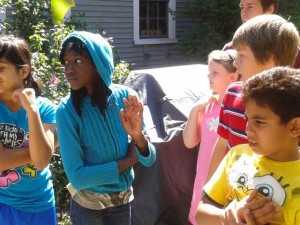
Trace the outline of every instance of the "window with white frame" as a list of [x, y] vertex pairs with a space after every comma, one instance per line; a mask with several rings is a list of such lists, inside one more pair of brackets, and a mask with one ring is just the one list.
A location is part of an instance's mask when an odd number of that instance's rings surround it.
[[134, 42], [136, 45], [153, 44], [173, 43], [177, 42], [175, 35], [175, 21], [174, 16], [172, 12], [175, 12], [176, 4], [176, 0], [134, 0]]

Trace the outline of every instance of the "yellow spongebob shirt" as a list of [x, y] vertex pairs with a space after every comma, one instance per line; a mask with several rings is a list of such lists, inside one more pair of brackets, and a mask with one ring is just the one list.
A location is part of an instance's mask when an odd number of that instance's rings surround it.
[[300, 160], [284, 162], [273, 161], [263, 156], [255, 154], [251, 149], [248, 144], [244, 144], [236, 146], [230, 150], [211, 179], [204, 188], [205, 194], [213, 201], [220, 205], [225, 206], [235, 199], [239, 201], [251, 193], [252, 190], [256, 189], [259, 193], [260, 196], [268, 197], [278, 204], [281, 209], [283, 215], [281, 218], [277, 218], [270, 224], [275, 225], [300, 225]]

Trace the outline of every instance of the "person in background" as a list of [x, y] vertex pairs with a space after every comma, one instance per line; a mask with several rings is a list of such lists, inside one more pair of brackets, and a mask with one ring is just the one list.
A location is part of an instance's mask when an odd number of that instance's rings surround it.
[[31, 51], [26, 41], [20, 38], [8, 35], [6, 36], [0, 36], [0, 175], [0, 224], [7, 225], [56, 225], [56, 214], [53, 185], [51, 179], [51, 173], [49, 169], [49, 163], [54, 152], [55, 114], [56, 108], [51, 101], [41, 96], [41, 86], [33, 79], [31, 63]]
[[[65, 70], [65, 76], [71, 87], [71, 93], [60, 102], [57, 111], [57, 130], [62, 160], [66, 174], [70, 182], [69, 189], [72, 195], [70, 210], [70, 216], [73, 225], [101, 225], [131, 225], [131, 203], [134, 197], [132, 187], [134, 176], [133, 165], [138, 162], [149, 167], [155, 162], [156, 151], [143, 132], [143, 106], [138, 100], [136, 92], [125, 86], [112, 83], [111, 75], [114, 69], [112, 50], [110, 45], [101, 35], [83, 31], [75, 31], [67, 36], [64, 40], [59, 58]], [[129, 137], [132, 139], [129, 145]]]
[[[239, 5], [240, 7], [241, 20], [243, 23], [256, 16], [266, 14], [276, 14], [278, 8], [279, 0], [241, 0]], [[298, 46], [297, 45], [298, 51], [298, 52], [294, 65], [295, 68], [300, 68], [300, 47]], [[222, 50], [232, 49], [232, 41], [226, 44], [225, 44]]]
[[265, 224], [298, 225], [300, 220], [300, 173], [300, 154], [298, 146], [300, 131], [300, 71], [289, 67], [277, 67], [264, 71], [248, 79], [243, 85], [243, 102], [245, 106], [245, 116], [247, 120], [246, 132], [248, 139], [248, 144], [235, 145], [225, 157], [210, 181], [204, 186], [204, 195], [197, 211], [197, 219], [198, 225], [241, 224], [248, 224], [249, 218], [253, 218], [251, 224], [261, 225]]
[[202, 99], [191, 109], [190, 114], [183, 132], [183, 139], [186, 147], [192, 149], [200, 143], [200, 146], [198, 155], [196, 175], [190, 212], [189, 219], [192, 224], [196, 225], [195, 216], [196, 210], [202, 195], [202, 188], [205, 183], [211, 157], [213, 146], [217, 138], [217, 123], [220, 111], [221, 103], [226, 90], [229, 84], [238, 80], [240, 76], [236, 73], [236, 69], [233, 65], [233, 62], [236, 58], [236, 50], [230, 50], [225, 51], [217, 50], [213, 50], [208, 56], [208, 68], [209, 72], [208, 77], [210, 88], [216, 95], [211, 97], [211, 99]]
[[[293, 66], [295, 58], [297, 54], [297, 47], [299, 44], [299, 35], [297, 30], [293, 23], [289, 22], [277, 15], [273, 14], [261, 15], [249, 20], [240, 26], [235, 33], [233, 39], [233, 46], [237, 51], [237, 57], [233, 65], [237, 68], [237, 73], [241, 74], [241, 80], [245, 81], [249, 78], [262, 71], [277, 66]], [[207, 180], [211, 177], [226, 154], [229, 149], [239, 144], [243, 144], [248, 142], [247, 136], [245, 132], [246, 122], [244, 115], [244, 108], [241, 95], [243, 84], [242, 82], [237, 82], [230, 85], [227, 90], [223, 99], [220, 114], [218, 128], [218, 137], [213, 152]]]
[[[240, 0], [240, 5], [239, 3], [241, 20], [243, 23], [256, 16], [266, 14], [275, 14], [277, 11], [279, 0]], [[232, 49], [232, 41], [230, 41], [230, 42], [224, 45], [222, 49], [223, 50]]]

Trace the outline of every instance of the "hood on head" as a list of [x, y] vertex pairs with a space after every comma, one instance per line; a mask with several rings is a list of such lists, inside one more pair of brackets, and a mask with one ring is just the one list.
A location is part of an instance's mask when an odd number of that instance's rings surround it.
[[99, 74], [102, 79], [107, 86], [108, 87], [111, 85], [112, 81], [111, 76], [114, 71], [114, 65], [113, 58], [112, 49], [108, 42], [99, 34], [83, 31], [75, 31], [68, 35], [63, 41], [63, 43], [65, 42], [72, 37], [78, 38], [79, 39], [86, 45], [94, 63], [95, 64]]

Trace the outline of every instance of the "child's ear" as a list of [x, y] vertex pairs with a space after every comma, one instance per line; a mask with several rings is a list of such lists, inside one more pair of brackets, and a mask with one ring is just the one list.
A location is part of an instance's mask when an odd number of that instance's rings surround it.
[[268, 59], [265, 63], [266, 69], [271, 68], [276, 66], [276, 64], [275, 59], [273, 54], [270, 54]]
[[26, 65], [22, 66], [22, 68], [20, 70], [20, 76], [24, 79], [28, 76], [30, 71], [30, 67]]
[[268, 9], [263, 13], [266, 14], [273, 14], [275, 11], [275, 5], [273, 4], [271, 4]]
[[300, 117], [298, 117], [293, 119], [292, 118], [291, 125], [291, 135], [294, 137], [300, 137]]
[[239, 79], [239, 74], [235, 72], [233, 73], [231, 73], [230, 81], [231, 80], [233, 82], [240, 80]]

